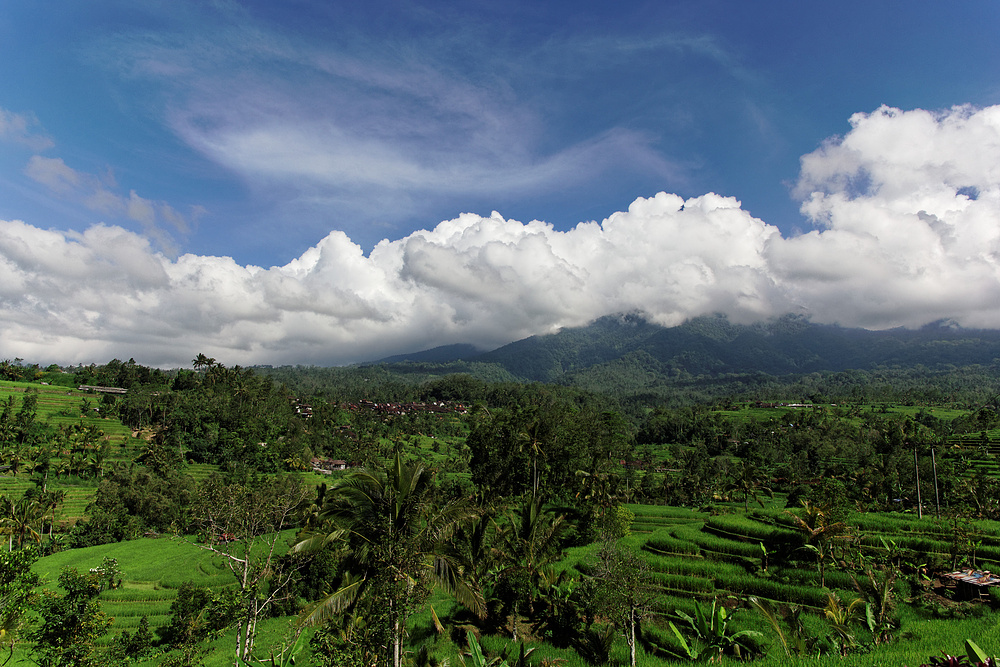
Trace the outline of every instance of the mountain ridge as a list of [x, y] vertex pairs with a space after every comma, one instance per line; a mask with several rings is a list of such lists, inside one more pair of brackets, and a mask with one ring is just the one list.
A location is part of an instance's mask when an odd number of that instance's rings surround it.
[[942, 320], [917, 329], [871, 330], [813, 323], [799, 315], [788, 315], [752, 324], [737, 324], [720, 315], [702, 316], [671, 328], [655, 324], [634, 313], [602, 317], [583, 327], [566, 328], [554, 333], [528, 337], [483, 353], [470, 345], [448, 345], [407, 355], [395, 355], [373, 363], [396, 364], [410, 362], [473, 362], [499, 365], [514, 376], [530, 381], [570, 384], [586, 383], [586, 376], [606, 371], [611, 366], [628, 369], [642, 368], [644, 374], [667, 377], [714, 376], [738, 373], [762, 373], [777, 375], [869, 369], [879, 366], [928, 366], [989, 364], [1000, 357], [1000, 330], [962, 329]]

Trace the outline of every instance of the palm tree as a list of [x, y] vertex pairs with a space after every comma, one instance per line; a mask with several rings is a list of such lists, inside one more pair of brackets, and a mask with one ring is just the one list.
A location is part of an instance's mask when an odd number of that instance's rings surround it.
[[305, 621], [308, 625], [318, 623], [335, 613], [353, 609], [362, 602], [375, 602], [384, 616], [387, 644], [381, 648], [391, 655], [392, 667], [400, 667], [402, 656], [402, 640], [405, 622], [413, 606], [428, 594], [430, 585], [436, 584], [455, 595], [459, 602], [481, 616], [485, 607], [482, 596], [465, 581], [463, 567], [448, 553], [447, 544], [458, 528], [476, 517], [478, 510], [464, 501], [453, 501], [439, 507], [433, 502], [433, 473], [421, 463], [404, 465], [398, 450], [392, 467], [387, 470], [362, 470], [348, 475], [326, 491], [319, 517], [326, 521], [325, 528], [295, 545], [294, 551], [310, 551], [337, 543], [346, 543], [350, 550], [346, 563], [346, 572], [338, 589], [324, 599]]
[[509, 512], [497, 536], [501, 565], [496, 574], [497, 586], [504, 609], [511, 618], [513, 639], [518, 640], [518, 618], [521, 612], [534, 601], [535, 594], [553, 562], [559, 558], [561, 550], [561, 540], [568, 527], [563, 515], [555, 516], [544, 510], [542, 499], [525, 496], [522, 506], [518, 510]]
[[821, 587], [825, 587], [825, 569], [826, 557], [831, 554], [833, 546], [836, 540], [845, 540], [850, 527], [844, 522], [830, 520], [828, 512], [822, 507], [806, 500], [802, 501], [803, 511], [801, 516], [791, 512], [785, 512], [795, 521], [795, 526], [806, 538], [805, 548], [813, 551], [817, 559], [817, 565], [821, 580]]
[[47, 491], [47, 482], [48, 474], [52, 467], [52, 450], [48, 446], [44, 446], [32, 451], [32, 455], [24, 468], [32, 474], [39, 474], [41, 477], [41, 490], [43, 493]]
[[216, 363], [216, 359], [209, 357], [202, 353], [199, 353], [192, 361], [193, 366], [196, 371], [213, 367]]
[[45, 516], [50, 516], [49, 529], [49, 539], [53, 540], [53, 528], [56, 521], [56, 511], [59, 505], [65, 501], [66, 495], [66, 490], [57, 490], [44, 493], [38, 504], [42, 505], [43, 513], [42, 518], [44, 522]]
[[763, 472], [754, 465], [743, 460], [739, 460], [727, 485], [727, 491], [731, 491], [742, 497], [744, 503], [745, 513], [749, 513], [749, 503], [751, 499], [764, 507], [759, 498], [761, 492], [773, 498], [773, 493], [770, 488], [766, 486], [763, 479]]
[[[15, 478], [21, 470], [23, 465], [27, 459], [27, 449], [17, 446], [10, 450], [7, 456], [7, 468], [4, 472], [10, 472]], [[3, 442], [3, 438], [0, 434], [0, 442]]]
[[0, 495], [0, 525], [4, 525], [4, 530], [9, 536], [9, 551], [13, 550], [14, 536], [20, 549], [26, 540], [33, 540], [37, 543], [41, 543], [41, 532], [34, 527], [42, 523], [48, 509], [34, 499], [22, 497], [13, 501]]

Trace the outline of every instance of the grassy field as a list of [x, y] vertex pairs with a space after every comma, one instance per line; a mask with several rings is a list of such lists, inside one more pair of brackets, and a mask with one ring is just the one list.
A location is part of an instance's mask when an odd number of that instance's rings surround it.
[[[144, 539], [64, 551], [40, 559], [32, 569], [42, 577], [42, 588], [61, 592], [56, 582], [63, 567], [72, 567], [83, 573], [102, 564], [105, 558], [115, 558], [124, 577], [121, 588], [103, 591], [99, 598], [102, 610], [114, 619], [111, 627], [100, 643], [106, 647], [122, 630], [134, 632], [143, 616], [147, 618], [152, 631], [169, 623], [171, 606], [182, 583], [191, 582], [200, 587], [217, 590], [238, 585], [236, 580], [223, 559], [182, 539], [165, 537], [156, 539]], [[290, 631], [295, 617], [268, 619], [261, 624], [260, 635], [261, 646], [278, 645]], [[213, 642], [214, 649], [206, 660], [206, 665], [231, 665], [231, 649], [234, 644], [234, 634], [230, 632]], [[15, 653], [15, 661], [28, 659], [26, 648], [22, 644]], [[281, 544], [287, 546], [294, 537], [294, 531], [287, 531], [281, 535]], [[161, 657], [138, 664], [157, 664]]]
[[[7, 401], [10, 396], [15, 398], [15, 412], [20, 406], [26, 391], [37, 392], [38, 397], [37, 408], [37, 419], [57, 427], [78, 423], [82, 420], [86, 423], [96, 425], [104, 431], [106, 438], [114, 442], [120, 442], [122, 438], [127, 442], [132, 435], [131, 430], [116, 419], [102, 419], [98, 411], [92, 409], [99, 406], [101, 395], [84, 392], [60, 386], [45, 385], [38, 383], [0, 381], [0, 401]], [[80, 409], [85, 399], [92, 408], [85, 412]]]
[[[27, 392], [36, 392], [38, 397], [36, 421], [57, 429], [81, 424], [97, 428], [101, 433], [100, 440], [112, 444], [107, 461], [108, 467], [117, 463], [130, 464], [144, 449], [146, 441], [116, 418], [103, 418], [95, 408], [99, 407], [102, 396], [66, 387], [33, 383], [0, 381], [0, 402], [5, 402], [13, 396], [15, 413], [20, 407]], [[46, 485], [49, 490], [66, 492], [65, 501], [59, 506], [56, 516], [57, 529], [68, 527], [85, 517], [87, 506], [93, 501], [99, 479], [62, 476], [54, 472], [47, 477]], [[0, 476], [0, 492], [10, 497], [20, 496], [35, 483], [28, 474]], [[205, 476], [216, 470], [216, 466], [191, 466], [193, 476]], [[59, 456], [52, 458], [53, 464], [58, 464]]]
[[[929, 592], [916, 574], [909, 574], [895, 588], [899, 625], [894, 642], [842, 656], [835, 651], [819, 656], [819, 647], [830, 649], [829, 638], [833, 633], [822, 615], [827, 599], [815, 568], [806, 561], [764, 564], [760, 542], [770, 545], [771, 557], [785, 549], [795, 533], [776, 519], [775, 511], [759, 511], [751, 517], [738, 512], [714, 516], [677, 508], [629, 505], [636, 516], [633, 535], [620, 542], [643, 557], [657, 594], [651, 615], [646, 619], [638, 652], [638, 664], [645, 666], [688, 663], [677, 657], [682, 651], [667, 623], [671, 620], [684, 627], [676, 613], [694, 614], [695, 601], [707, 607], [715, 600], [727, 606], [734, 629], [760, 631], [763, 656], [751, 663], [763, 667], [819, 665], [880, 665], [895, 667], [919, 665], [944, 652], [964, 655], [964, 641], [970, 637], [991, 655], [1000, 654], [1000, 619], [983, 603], [957, 603]], [[750, 595], [767, 599], [779, 609], [789, 605], [804, 609], [801, 619], [805, 631], [816, 643], [805, 655], [787, 655], [772, 626], [746, 602]], [[929, 519], [919, 523], [912, 517], [887, 515], [881, 528], [888, 539], [902, 540], [915, 532], [930, 534], [948, 528]], [[527, 642], [538, 651], [532, 655], [533, 663], [556, 660], [568, 667], [584, 667], [588, 664], [573, 649], [558, 649], [542, 642]], [[557, 567], [581, 576], [590, 569], [597, 545], [570, 549]], [[827, 586], [846, 602], [858, 595], [848, 572], [835, 567], [826, 572]], [[508, 637], [492, 636], [482, 638], [483, 648], [495, 655], [504, 650], [517, 654], [517, 645]], [[456, 661], [458, 649], [449, 642], [433, 641], [438, 658]], [[611, 655], [612, 664], [628, 664], [625, 639], [617, 637]], [[987, 540], [1000, 539], [1000, 525], [980, 525]], [[871, 640], [859, 618], [852, 630], [861, 644]], [[725, 656], [719, 664], [746, 664]], [[422, 635], [418, 622], [413, 629], [414, 636]], [[873, 532], [871, 523], [864, 528]]]
[[[799, 605], [805, 610], [804, 625], [821, 647], [831, 633], [821, 614], [826, 601], [817, 570], [805, 556], [788, 551], [798, 537], [787, 514], [774, 509], [713, 515], [684, 509], [659, 506], [629, 505], [635, 516], [633, 534], [620, 542], [644, 558], [657, 594], [653, 612], [644, 624], [644, 639], [640, 648], [640, 665], [654, 665], [679, 662], [674, 656], [681, 650], [667, 624], [679, 612], [693, 613], [695, 601], [708, 606], [715, 599], [729, 606], [732, 627], [762, 632], [765, 656], [754, 665], [918, 665], [943, 651], [962, 652], [965, 638], [972, 638], [989, 652], [1000, 653], [1000, 620], [980, 604], [961, 604], [929, 594], [913, 573], [895, 588], [901, 625], [895, 642], [863, 654], [786, 657], [772, 627], [745, 603], [750, 594], [767, 599], [775, 605]], [[134, 631], [143, 615], [154, 630], [170, 621], [169, 609], [179, 587], [186, 581], [214, 589], [235, 585], [233, 576], [222, 560], [178, 538], [145, 539], [61, 552], [40, 560], [35, 568], [51, 589], [64, 565], [84, 571], [99, 565], [105, 557], [116, 559], [124, 575], [123, 587], [101, 593], [102, 609], [115, 620], [103, 641], [106, 645], [122, 630]], [[868, 515], [851, 516], [860, 548], [878, 551], [879, 545], [865, 545], [864, 535], [881, 535], [902, 544], [916, 536], [937, 540], [950, 530], [948, 523], [927, 519], [920, 521], [909, 515]], [[459, 646], [433, 632], [429, 608], [411, 618], [410, 639], [425, 644], [439, 657], [457, 661]], [[570, 549], [558, 566], [580, 577], [589, 570], [597, 545]], [[280, 643], [293, 628], [294, 617], [267, 620], [261, 627], [260, 646]], [[847, 572], [832, 566], [826, 573], [827, 585], [846, 601], [857, 595]], [[566, 667], [582, 667], [586, 664], [575, 652], [540, 644], [534, 660], [564, 660]], [[229, 665], [232, 635], [216, 639], [206, 665]], [[983, 521], [978, 527], [985, 545], [1000, 545], [1000, 523]], [[439, 616], [447, 618], [455, 603], [439, 594], [432, 601]], [[509, 637], [484, 637], [483, 646], [496, 652], [510, 645]], [[626, 659], [624, 640], [617, 639], [612, 656], [618, 662]], [[866, 631], [859, 622], [855, 630], [860, 642], [866, 641]], [[771, 560], [768, 564], [760, 543], [767, 545]], [[999, 552], [992, 568], [1000, 569]], [[26, 658], [22, 648], [15, 656]], [[162, 657], [142, 664], [156, 664]]]
[[[929, 407], [886, 404], [867, 404], [855, 406], [828, 404], [802, 405], [790, 400], [774, 407], [758, 407], [752, 403], [734, 406], [730, 409], [722, 409], [714, 411], [719, 415], [732, 419], [748, 421], [752, 419], [761, 422], [779, 418], [790, 412], [822, 410], [834, 415], [848, 415], [853, 408], [864, 414], [877, 414], [885, 416], [899, 415], [914, 418], [918, 413], [925, 412], [943, 421], [950, 421], [968, 414], [968, 410], [945, 407]], [[996, 435], [1000, 436], [1000, 429]]]

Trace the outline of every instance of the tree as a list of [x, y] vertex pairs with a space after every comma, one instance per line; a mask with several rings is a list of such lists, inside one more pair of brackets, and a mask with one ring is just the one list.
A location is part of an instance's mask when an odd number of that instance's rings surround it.
[[209, 589], [197, 586], [189, 580], [180, 586], [170, 608], [171, 619], [168, 624], [157, 629], [163, 644], [180, 653], [167, 659], [164, 664], [181, 666], [195, 664], [198, 657], [208, 650], [201, 644], [206, 640], [218, 635], [228, 627], [233, 620], [230, 614], [232, 607]]
[[0, 646], [9, 649], [9, 655], [4, 664], [8, 662], [13, 653], [13, 646], [18, 639], [24, 614], [34, 599], [33, 589], [39, 584], [39, 576], [31, 571], [31, 567], [37, 559], [37, 552], [33, 549], [20, 549], [12, 552], [0, 552]]
[[736, 465], [726, 490], [734, 492], [743, 498], [745, 511], [749, 513], [749, 504], [752, 499], [763, 507], [763, 503], [758, 499], [761, 492], [773, 497], [773, 492], [764, 483], [761, 471], [751, 463], [745, 460], [739, 460]]
[[480, 489], [489, 489], [491, 493], [504, 497], [517, 495], [532, 487], [533, 457], [536, 453], [531, 446], [526, 415], [521, 410], [499, 410], [494, 413], [484, 413], [474, 424], [467, 439], [467, 444], [471, 452], [470, 469], [472, 480]]
[[134, 660], [140, 660], [150, 656], [154, 651], [154, 638], [149, 628], [148, 616], [143, 615], [140, 620], [138, 627], [133, 634], [124, 629], [114, 640], [111, 649], [111, 654], [117, 660], [129, 661]]
[[579, 531], [587, 541], [595, 541], [599, 539], [615, 539], [626, 535], [631, 526], [630, 512], [619, 502], [622, 500], [621, 477], [616, 471], [619, 467], [616, 461], [612, 461], [605, 457], [595, 456], [591, 462], [588, 470], [579, 470], [575, 473], [580, 480], [580, 487], [576, 497], [585, 516]]
[[821, 587], [825, 587], [825, 567], [827, 557], [832, 555], [832, 547], [838, 540], [844, 541], [849, 530], [849, 526], [845, 523], [840, 521], [832, 521], [823, 507], [813, 504], [808, 501], [802, 501], [803, 510], [801, 515], [790, 512], [784, 512], [794, 519], [796, 528], [803, 534], [806, 540], [804, 547], [815, 554], [817, 561], [817, 566], [821, 580]]
[[5, 496], [0, 496], [0, 522], [8, 536], [9, 550], [13, 550], [15, 538], [17, 547], [21, 548], [26, 541], [41, 542], [41, 525], [47, 512], [48, 508], [29, 496], [23, 496], [15, 500], [9, 499]]
[[131, 466], [110, 470], [100, 482], [94, 500], [87, 509], [89, 517], [85, 522], [78, 522], [72, 531], [73, 547], [88, 546], [142, 537], [146, 532], [184, 532], [187, 528], [194, 491], [194, 481], [188, 476], [179, 474], [167, 467]]
[[66, 496], [66, 490], [59, 490], [51, 491], [41, 494], [39, 502], [49, 515], [49, 540], [53, 540], [53, 531], [56, 521], [56, 513], [59, 506], [64, 503]]
[[475, 517], [478, 511], [464, 500], [453, 500], [439, 507], [434, 501], [434, 474], [421, 463], [405, 464], [398, 449], [393, 464], [388, 470], [363, 470], [349, 474], [327, 490], [320, 515], [327, 527], [302, 541], [293, 548], [298, 551], [309, 551], [336, 544], [346, 544], [350, 550], [339, 587], [322, 601], [304, 622], [312, 624], [324, 621], [332, 614], [373, 602], [367, 609], [377, 614], [373, 618], [383, 629], [373, 637], [384, 638], [385, 644], [380, 647], [380, 661], [399, 667], [402, 660], [402, 641], [405, 622], [417, 603], [426, 598], [431, 585], [436, 584], [455, 595], [459, 602], [481, 615], [485, 609], [482, 596], [465, 582], [463, 569], [445, 546], [458, 528]]
[[23, 372], [21, 365], [22, 360], [19, 358], [12, 361], [9, 359], [0, 360], [0, 378], [10, 381], [18, 381], [22, 378]]
[[200, 352], [192, 362], [193, 367], [197, 372], [206, 368], [210, 369], [217, 365], [216, 359], [209, 357]]
[[622, 548], [611, 541], [605, 541], [599, 553], [587, 585], [590, 590], [590, 597], [598, 613], [612, 621], [624, 634], [629, 651], [631, 667], [636, 667], [636, 646], [638, 629], [641, 621], [652, 609], [652, 604], [656, 597], [656, 592], [650, 581], [648, 564], [633, 552]]
[[494, 581], [494, 594], [498, 598], [502, 617], [510, 617], [512, 637], [517, 641], [519, 616], [530, 608], [543, 577], [561, 554], [562, 539], [569, 527], [563, 515], [556, 516], [544, 510], [542, 499], [525, 495], [519, 508], [508, 512], [504, 522], [498, 531], [496, 551], [499, 555]]
[[112, 621], [101, 611], [97, 598], [105, 586], [101, 575], [95, 572], [81, 574], [74, 568], [64, 568], [58, 579], [60, 585], [67, 593], [62, 596], [50, 591], [43, 592], [35, 607], [41, 619], [39, 625], [27, 635], [35, 644], [31, 650], [34, 661], [41, 667], [87, 667], [103, 664], [97, 651], [96, 642], [107, 630]]
[[217, 475], [208, 479], [199, 490], [192, 513], [194, 524], [201, 532], [203, 542], [195, 545], [222, 557], [237, 579], [238, 592], [229, 602], [236, 625], [236, 665], [240, 661], [249, 662], [253, 653], [258, 621], [267, 614], [271, 606], [285, 595], [294, 577], [297, 562], [279, 558], [278, 547], [281, 530], [297, 522], [308, 501], [309, 491], [295, 478], [267, 479], [244, 484], [236, 483], [226, 484]]

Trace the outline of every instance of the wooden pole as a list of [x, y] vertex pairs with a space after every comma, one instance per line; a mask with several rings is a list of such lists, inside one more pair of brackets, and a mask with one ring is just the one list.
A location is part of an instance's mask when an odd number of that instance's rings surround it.
[[915, 447], [914, 452], [915, 471], [918, 512], [918, 518], [922, 519], [922, 502], [920, 489], [919, 476], [919, 470], [917, 456], [917, 451]]
[[940, 502], [938, 482], [936, 464], [935, 449], [932, 447], [932, 466], [934, 478], [935, 499], [936, 507], [936, 518], [940, 520]]

